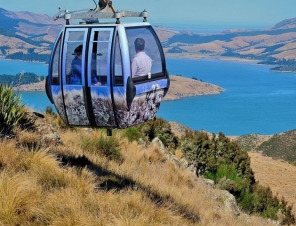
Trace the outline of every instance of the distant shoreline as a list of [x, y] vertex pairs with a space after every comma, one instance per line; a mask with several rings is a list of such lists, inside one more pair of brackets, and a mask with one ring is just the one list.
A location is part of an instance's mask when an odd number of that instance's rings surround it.
[[208, 56], [197, 54], [184, 54], [186, 53], [178, 54], [166, 53], [166, 58], [175, 58], [179, 59], [181, 58], [195, 60], [199, 60], [208, 59], [225, 61], [236, 62], [241, 62], [246, 63], [255, 64], [259, 66], [261, 65], [256, 63], [261, 62], [257, 60], [238, 58], [234, 57], [216, 56]]
[[[178, 100], [185, 97], [190, 97], [204, 95], [210, 95], [219, 94], [226, 90], [221, 87], [211, 84], [203, 82], [193, 79], [185, 77], [171, 75], [170, 77], [171, 83], [170, 88], [168, 92], [164, 98], [164, 101], [173, 100]], [[45, 91], [45, 81], [41, 81], [41, 82], [22, 85], [19, 87], [15, 87], [12, 89], [17, 90], [24, 92], [34, 91]]]

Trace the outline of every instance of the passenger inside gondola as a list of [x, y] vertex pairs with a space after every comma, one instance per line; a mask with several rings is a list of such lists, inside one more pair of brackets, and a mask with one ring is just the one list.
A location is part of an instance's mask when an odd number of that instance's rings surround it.
[[145, 40], [142, 38], [137, 38], [134, 42], [136, 54], [134, 57], [132, 61], [132, 75], [133, 79], [135, 77], [146, 76], [150, 77], [151, 75], [152, 60], [145, 52]]
[[[81, 78], [82, 80], [82, 55], [83, 45], [79, 45], [79, 46], [75, 48], [74, 53], [75, 56], [71, 64], [71, 72], [69, 78], [69, 83], [72, 85], [81, 85], [82, 83]], [[93, 73], [92, 71], [91, 80], [92, 85], [101, 85], [101, 84], [98, 80], [95, 74], [95, 72]]]
[[75, 56], [73, 60], [72, 59], [71, 68], [71, 72], [69, 78], [69, 83], [72, 85], [79, 85], [83, 84], [81, 82], [82, 64], [82, 53], [83, 45], [79, 45], [79, 46], [75, 48], [74, 53]]

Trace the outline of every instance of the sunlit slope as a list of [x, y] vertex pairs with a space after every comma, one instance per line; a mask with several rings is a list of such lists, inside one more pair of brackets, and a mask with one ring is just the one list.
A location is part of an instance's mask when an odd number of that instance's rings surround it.
[[296, 167], [284, 161], [277, 159], [279, 160], [272, 159], [271, 157], [265, 156], [259, 153], [253, 152], [249, 152], [249, 156], [251, 157], [251, 166], [254, 171], [256, 180], [261, 184], [265, 186], [269, 186], [274, 194], [278, 194], [279, 196], [284, 198], [290, 205], [293, 205], [293, 214], [296, 215], [296, 186], [295, 188], [296, 180]]
[[114, 131], [113, 137], [106, 137], [103, 131], [88, 129], [71, 129], [63, 127], [59, 118], [47, 114], [45, 118], [38, 118], [32, 129], [16, 130], [15, 135], [8, 139], [2, 139], [0, 147], [0, 208], [0, 222], [5, 225], [273, 225], [266, 220], [243, 214], [237, 216], [227, 211], [223, 203], [223, 198], [218, 198], [219, 191], [212, 188], [204, 183], [202, 179], [197, 177], [170, 156], [160, 144], [129, 142], [120, 131]]

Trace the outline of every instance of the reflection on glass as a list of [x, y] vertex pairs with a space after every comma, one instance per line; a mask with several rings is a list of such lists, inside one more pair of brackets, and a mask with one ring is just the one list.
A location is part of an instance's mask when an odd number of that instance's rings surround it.
[[53, 55], [52, 68], [52, 84], [58, 85], [60, 84], [59, 73], [59, 58], [61, 42], [61, 38], [59, 38], [58, 42], [57, 42], [55, 51]]
[[91, 52], [92, 50], [91, 57], [91, 71], [89, 79], [90, 79], [92, 85], [98, 84], [102, 85], [106, 85], [107, 83], [108, 67], [107, 67], [109, 56], [109, 50], [111, 42], [110, 43], [111, 38], [111, 34], [110, 30], [102, 30], [98, 31], [94, 31], [92, 34], [92, 38], [91, 45], [92, 43]]
[[122, 64], [122, 58], [120, 49], [119, 40], [118, 36], [116, 37], [115, 50], [115, 56], [114, 63], [115, 63], [114, 67], [114, 71], [115, 79], [114, 77], [115, 82], [114, 82], [116, 86], [121, 86], [123, 85], [123, 81]]

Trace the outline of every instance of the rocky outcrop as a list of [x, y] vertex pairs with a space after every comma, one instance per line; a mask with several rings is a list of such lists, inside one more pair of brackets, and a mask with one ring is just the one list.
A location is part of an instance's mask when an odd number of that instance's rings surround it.
[[55, 146], [61, 143], [61, 139], [59, 135], [52, 125], [47, 122], [44, 115], [40, 113], [36, 112], [28, 112], [28, 113], [34, 122], [34, 124], [32, 127], [28, 128], [29, 132], [31, 130], [37, 133], [38, 134], [39, 144], [44, 147]]

